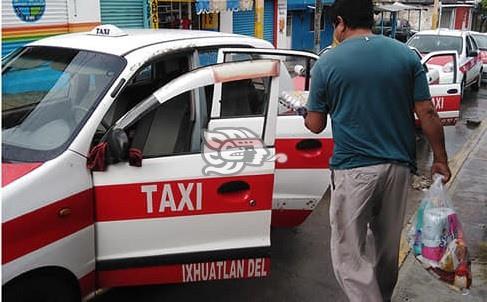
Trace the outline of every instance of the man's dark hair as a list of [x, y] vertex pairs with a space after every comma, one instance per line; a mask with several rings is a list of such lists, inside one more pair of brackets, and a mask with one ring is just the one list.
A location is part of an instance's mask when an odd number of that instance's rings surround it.
[[363, 29], [370, 29], [374, 26], [373, 9], [373, 5], [372, 0], [336, 0], [329, 10], [329, 15], [332, 21], [335, 25], [338, 24], [338, 15], [344, 20], [346, 26], [352, 29], [362, 28]]

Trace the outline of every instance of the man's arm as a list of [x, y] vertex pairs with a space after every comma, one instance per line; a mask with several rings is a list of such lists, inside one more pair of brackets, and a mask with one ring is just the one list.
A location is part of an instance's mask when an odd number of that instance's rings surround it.
[[443, 127], [433, 104], [429, 99], [428, 100], [415, 102], [414, 110], [418, 117], [421, 123], [421, 127], [433, 150], [433, 163], [431, 169], [432, 175], [436, 173], [443, 175], [445, 183], [449, 181], [451, 177], [451, 173], [448, 164], [448, 160], [445, 145]]
[[327, 123], [327, 119], [326, 114], [321, 112], [309, 111], [307, 113], [305, 117], [305, 126], [312, 132], [317, 134], [321, 132], [325, 129]]

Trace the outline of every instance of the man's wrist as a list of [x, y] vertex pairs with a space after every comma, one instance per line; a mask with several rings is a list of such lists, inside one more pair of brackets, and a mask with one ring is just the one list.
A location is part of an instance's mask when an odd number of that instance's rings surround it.
[[434, 156], [433, 161], [433, 163], [437, 163], [448, 164], [448, 160], [447, 156], [437, 156], [439, 157]]

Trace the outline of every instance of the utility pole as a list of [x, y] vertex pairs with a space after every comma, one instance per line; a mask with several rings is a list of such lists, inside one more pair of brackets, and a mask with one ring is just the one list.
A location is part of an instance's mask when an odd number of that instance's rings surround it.
[[321, 46], [320, 47], [321, 41], [320, 37], [321, 29], [321, 23], [322, 9], [321, 0], [315, 0], [315, 5], [314, 26], [314, 41], [315, 51], [317, 54], [320, 50]]
[[255, 37], [262, 39], [264, 38], [264, 0], [256, 0], [255, 3], [255, 22], [254, 31]]
[[439, 28], [440, 21], [439, 18], [439, 6], [440, 8], [439, 0], [434, 0], [434, 4], [432, 18], [432, 29], [436, 29]]

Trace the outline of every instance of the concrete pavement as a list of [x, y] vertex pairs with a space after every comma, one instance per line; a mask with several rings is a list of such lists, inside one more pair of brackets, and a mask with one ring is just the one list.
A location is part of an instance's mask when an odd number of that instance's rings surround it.
[[445, 302], [454, 301], [487, 301], [487, 175], [487, 119], [484, 119], [478, 132], [469, 139], [460, 151], [450, 160], [453, 177], [448, 187], [449, 193], [452, 198], [454, 206], [462, 223], [466, 237], [472, 263], [473, 284], [470, 290], [461, 292], [438, 280], [424, 269], [411, 253], [407, 257], [401, 269], [397, 286], [393, 298], [394, 302], [407, 301], [426, 301], [430, 302], [437, 301]]

